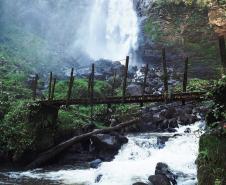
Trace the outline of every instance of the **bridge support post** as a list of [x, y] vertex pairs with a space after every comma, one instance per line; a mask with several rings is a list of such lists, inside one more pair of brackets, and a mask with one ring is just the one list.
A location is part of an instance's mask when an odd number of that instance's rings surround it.
[[33, 100], [36, 100], [37, 91], [38, 81], [38, 75], [36, 74], [34, 79], [33, 82]]
[[124, 103], [126, 94], [127, 82], [128, 72], [129, 60], [129, 56], [127, 56], [126, 59], [125, 67], [124, 71], [124, 75], [123, 88], [122, 97], [123, 95], [123, 101]]
[[91, 123], [93, 123], [93, 105], [94, 91], [94, 82], [95, 70], [95, 66], [96, 65], [92, 64], [92, 68], [90, 78], [90, 96], [91, 110], [91, 116], [90, 114], [91, 119]]
[[113, 76], [112, 89], [111, 95], [113, 98], [115, 91], [114, 93], [115, 89], [116, 77], [116, 71], [114, 71]]
[[51, 96], [51, 100], [55, 99], [54, 98], [55, 88], [56, 82], [56, 78], [54, 78], [52, 88]]
[[51, 93], [52, 89], [51, 91], [52, 85], [52, 77], [53, 75], [51, 71], [50, 73], [49, 82], [49, 86], [48, 99], [49, 101], [51, 98]]
[[[188, 56], [185, 60], [184, 72], [183, 83], [183, 92], [186, 93], [187, 92], [187, 88], [188, 74]], [[183, 100], [182, 103], [182, 105], [185, 105], [185, 100]]]
[[223, 68], [223, 73], [226, 73], [226, 53], [225, 40], [224, 36], [220, 36], [219, 39], [219, 45], [221, 60]]
[[66, 106], [68, 107], [68, 104], [70, 100], [71, 96], [72, 88], [73, 88], [74, 78], [74, 68], [72, 68], [71, 71], [69, 83], [68, 88], [67, 98], [67, 102]]
[[165, 48], [163, 48], [162, 51], [162, 57], [163, 69], [163, 73], [164, 87], [165, 100], [166, 99], [165, 101], [167, 102], [168, 88], [168, 74], [167, 70], [166, 57]]
[[[146, 86], [147, 78], [149, 67], [149, 66], [150, 65], [146, 64], [144, 76], [144, 78], [142, 90], [142, 99], [144, 99], [145, 90]], [[139, 105], [142, 107], [143, 107], [143, 102]]]

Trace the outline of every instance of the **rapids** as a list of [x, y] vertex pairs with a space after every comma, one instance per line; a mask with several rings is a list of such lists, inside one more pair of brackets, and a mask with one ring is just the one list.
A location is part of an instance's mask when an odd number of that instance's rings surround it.
[[[175, 173], [180, 177], [177, 179], [178, 185], [193, 185], [197, 182], [196, 175], [196, 167], [195, 163], [198, 153], [198, 148], [199, 136], [202, 132], [203, 122], [198, 122], [191, 126], [182, 126], [178, 129], [176, 134], [182, 134], [179, 136], [170, 138], [166, 143], [164, 148], [160, 149], [157, 146], [157, 136], [172, 136], [172, 133], [142, 133], [134, 135], [128, 135], [129, 142], [123, 146], [113, 161], [102, 163], [98, 169], [68, 169], [54, 170], [46, 170], [40, 169], [24, 172], [8, 172], [0, 174], [8, 178], [3, 182], [18, 182], [19, 179], [25, 179], [25, 182], [33, 182], [35, 178], [35, 184], [39, 184], [38, 182], [42, 180], [47, 180], [51, 184], [62, 184], [85, 185], [99, 184], [100, 185], [130, 185], [135, 182], [141, 181], [146, 182], [149, 176], [154, 174], [155, 169], [157, 162], [162, 162], [167, 163], [174, 173]], [[189, 127], [191, 129], [191, 133], [184, 133], [184, 130]], [[101, 175], [100, 181], [97, 184], [96, 180], [99, 175]]]

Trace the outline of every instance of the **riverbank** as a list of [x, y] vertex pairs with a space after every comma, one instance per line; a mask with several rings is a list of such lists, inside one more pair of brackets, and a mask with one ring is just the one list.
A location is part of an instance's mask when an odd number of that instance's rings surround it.
[[226, 184], [226, 161], [225, 163], [226, 155], [226, 111], [225, 107], [226, 103], [226, 78], [224, 77], [217, 82], [215, 87], [212, 91], [213, 97], [213, 101], [206, 118], [207, 122], [207, 126], [206, 133], [201, 136], [199, 146], [199, 155], [197, 161], [198, 173], [198, 177], [199, 185], [222, 185]]

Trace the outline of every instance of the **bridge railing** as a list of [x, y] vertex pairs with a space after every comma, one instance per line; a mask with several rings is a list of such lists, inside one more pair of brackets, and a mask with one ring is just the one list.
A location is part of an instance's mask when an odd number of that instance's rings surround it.
[[[111, 94], [110, 96], [101, 98], [94, 97], [95, 75], [95, 64], [92, 64], [91, 72], [88, 79], [88, 88], [87, 86], [88, 94], [88, 98], [80, 98], [76, 100], [71, 97], [73, 87], [75, 79], [74, 68], [72, 68], [69, 80], [67, 92], [67, 97], [63, 100], [55, 100], [54, 96], [56, 83], [56, 78], [53, 77], [53, 73], [51, 71], [49, 77], [48, 95], [48, 99], [40, 102], [45, 102], [43, 103], [50, 102], [47, 104], [55, 104], [56, 102], [60, 102], [64, 105], [68, 106], [74, 103], [78, 104], [79, 101], [81, 105], [82, 104], [90, 104], [92, 108], [94, 104], [100, 104], [100, 102], [109, 103], [108, 104], [122, 102], [120, 103], [135, 102], [140, 103], [143, 107], [143, 103], [151, 101], [151, 100], [156, 101], [161, 101], [165, 100], [165, 102], [174, 100], [174, 101], [178, 100], [179, 101], [181, 100], [184, 105], [185, 101], [190, 98], [184, 98], [187, 91], [188, 75], [188, 57], [185, 59], [182, 89], [183, 94], [173, 94], [175, 95], [170, 94], [168, 84], [169, 77], [167, 67], [165, 47], [162, 50], [162, 63], [164, 91], [163, 94], [157, 95], [152, 95], [145, 92], [147, 85], [147, 79], [149, 71], [149, 66], [150, 65], [146, 64], [144, 72], [144, 77], [142, 85], [142, 94], [139, 96], [127, 96], [127, 91], [126, 93], [127, 88], [128, 80], [129, 56], [126, 57], [125, 61], [125, 65], [123, 74], [122, 91], [122, 97], [115, 97], [115, 91], [116, 75], [116, 71], [113, 72], [113, 80]], [[38, 75], [36, 75], [33, 81], [33, 99], [36, 100], [37, 95], [36, 90], [37, 92], [38, 80]], [[193, 94], [189, 93], [189, 97], [192, 97]], [[180, 96], [182, 98], [176, 98]]]

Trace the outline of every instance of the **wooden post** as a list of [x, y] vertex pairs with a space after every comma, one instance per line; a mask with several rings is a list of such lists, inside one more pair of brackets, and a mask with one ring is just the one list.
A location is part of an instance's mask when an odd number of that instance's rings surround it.
[[95, 70], [95, 66], [96, 65], [92, 64], [92, 69], [90, 79], [90, 97], [91, 111], [91, 117], [90, 115], [91, 119], [91, 123], [93, 123], [93, 105], [94, 91], [94, 82]]
[[225, 40], [224, 36], [220, 36], [219, 39], [219, 45], [221, 60], [224, 72], [225, 74], [226, 70], [226, 53]]
[[54, 98], [55, 88], [56, 82], [56, 78], [54, 78], [52, 88], [51, 96], [51, 100], [55, 99]]
[[167, 68], [166, 59], [165, 48], [163, 48], [162, 51], [162, 57], [163, 69], [163, 73], [164, 87], [165, 100], [166, 99], [165, 101], [167, 102], [168, 87], [168, 75]]
[[168, 75], [167, 68], [166, 59], [165, 48], [163, 48], [162, 51], [162, 57], [163, 67], [163, 71], [164, 75], [163, 73], [164, 77], [163, 75], [164, 85], [164, 89], [165, 93], [168, 93]]
[[53, 75], [51, 71], [50, 73], [49, 82], [49, 86], [48, 99], [49, 101], [51, 98], [51, 94], [52, 80], [52, 75]]
[[68, 86], [67, 101], [67, 107], [69, 102], [69, 101], [71, 97], [72, 87], [73, 89], [74, 77], [74, 67], [73, 69], [72, 67], [71, 72], [70, 78]]
[[33, 82], [33, 100], [36, 100], [37, 91], [38, 79], [38, 75], [36, 74], [34, 79]]
[[123, 97], [123, 102], [125, 99], [127, 85], [128, 69], [129, 63], [129, 56], [127, 56], [126, 59], [125, 67], [124, 74], [123, 89], [122, 95]]
[[[183, 81], [183, 92], [186, 93], [187, 89], [188, 74], [188, 56], [185, 60], [184, 74]], [[185, 101], [182, 101], [182, 104], [185, 105]]]
[[91, 73], [88, 78], [88, 97], [90, 97], [91, 91], [90, 93], [91, 89], [90, 91], [91, 87]]
[[[142, 98], [144, 98], [145, 90], [146, 86], [147, 78], [149, 67], [149, 66], [150, 65], [146, 64], [144, 75], [144, 78], [142, 90]], [[143, 107], [143, 101], [141, 104], [141, 107]]]
[[113, 98], [115, 89], [116, 77], [116, 71], [114, 71], [113, 76], [112, 89], [111, 97], [112, 96]]

